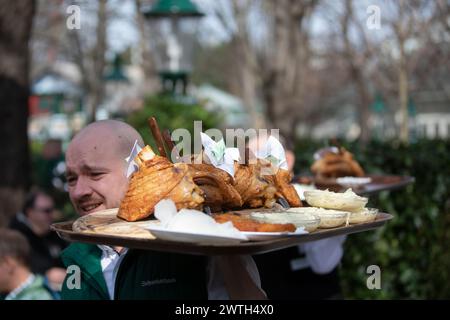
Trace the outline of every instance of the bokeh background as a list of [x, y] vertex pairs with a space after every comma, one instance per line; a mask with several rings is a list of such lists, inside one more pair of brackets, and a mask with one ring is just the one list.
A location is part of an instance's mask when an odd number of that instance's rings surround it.
[[[443, 0], [222, 0], [162, 1], [128, 0], [69, 1], [59, 0], [17, 0], [0, 2], [0, 225], [5, 225], [20, 208], [25, 193], [34, 185], [47, 190], [56, 198], [60, 220], [73, 219], [74, 213], [66, 194], [64, 151], [72, 136], [86, 124], [100, 119], [122, 119], [136, 127], [152, 145], [146, 120], [150, 116], [156, 116], [161, 127], [170, 129], [185, 128], [192, 130], [194, 120], [203, 120], [203, 128], [279, 128], [282, 135], [295, 147], [296, 159], [295, 173], [308, 175], [314, 152], [334, 139], [350, 150], [368, 173], [412, 175], [417, 181], [404, 189], [371, 197], [370, 204], [396, 216], [381, 230], [350, 236], [345, 244], [345, 254], [340, 270], [345, 298], [417, 299], [430, 298], [450, 298], [450, 140], [450, 2]], [[368, 290], [366, 286], [366, 267], [372, 264], [379, 265], [382, 272], [382, 290]]]

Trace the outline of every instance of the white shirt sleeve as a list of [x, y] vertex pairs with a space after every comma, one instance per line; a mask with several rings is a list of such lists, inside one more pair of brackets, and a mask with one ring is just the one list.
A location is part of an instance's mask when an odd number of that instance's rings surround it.
[[344, 235], [320, 240], [306, 243], [299, 245], [299, 249], [304, 252], [309, 265], [314, 272], [318, 274], [326, 274], [330, 272], [337, 267], [341, 260], [343, 255], [343, 244], [347, 236]]
[[222, 275], [219, 271], [218, 262], [216, 257], [213, 256], [208, 259], [207, 269], [208, 281], [207, 285], [208, 295], [208, 300], [229, 300], [229, 296], [224, 283]]

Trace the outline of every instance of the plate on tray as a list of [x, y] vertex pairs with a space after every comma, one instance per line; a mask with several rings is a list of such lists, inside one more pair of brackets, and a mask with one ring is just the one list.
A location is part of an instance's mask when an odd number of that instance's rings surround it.
[[296, 228], [298, 229], [294, 232], [240, 232], [244, 235], [250, 240], [253, 241], [258, 241], [271, 240], [283, 237], [295, 237], [307, 234], [309, 233], [302, 228]]
[[331, 191], [338, 192], [342, 192], [349, 188], [352, 188], [354, 192], [360, 195], [373, 195], [383, 191], [393, 191], [404, 187], [415, 182], [414, 177], [408, 176], [384, 175], [368, 175], [362, 178], [370, 178], [370, 182], [358, 184], [340, 184], [336, 178], [318, 178], [311, 176], [298, 176], [294, 177], [293, 183], [297, 183], [307, 185], [312, 185], [321, 190], [329, 189]]
[[160, 225], [153, 225], [145, 228], [154, 236], [158, 239], [166, 241], [184, 242], [200, 244], [235, 244], [244, 241], [248, 241], [248, 238], [244, 235], [236, 236], [228, 235], [230, 236], [221, 235], [217, 235], [209, 233], [188, 232], [184, 231], [180, 231], [168, 230], [164, 227]]

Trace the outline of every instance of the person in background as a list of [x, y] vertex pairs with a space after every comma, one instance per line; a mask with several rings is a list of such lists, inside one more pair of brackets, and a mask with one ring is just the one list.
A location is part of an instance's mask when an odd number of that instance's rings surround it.
[[[253, 256], [260, 274], [262, 289], [266, 292], [269, 299], [281, 299], [285, 300], [304, 299], [336, 299], [342, 297], [339, 281], [338, 268], [343, 255], [343, 244], [346, 238], [345, 235], [311, 242], [281, 250], [259, 255]], [[283, 137], [278, 137], [285, 149], [286, 160], [289, 171], [293, 171], [295, 160], [295, 155], [292, 147], [287, 143]], [[254, 152], [263, 146], [269, 137], [264, 136], [260, 136], [249, 141], [248, 146], [250, 150]]]
[[48, 192], [52, 192], [56, 188], [62, 187], [57, 182], [55, 186], [55, 178], [57, 178], [60, 164], [64, 164], [64, 155], [62, 149], [62, 144], [61, 140], [57, 139], [49, 139], [45, 141], [45, 142], [40, 153], [34, 154], [32, 159], [33, 171], [33, 180], [34, 184], [38, 185], [44, 190]]
[[65, 275], [65, 270], [62, 262], [60, 258], [60, 254], [67, 245], [67, 243], [58, 237], [56, 233], [49, 228], [54, 221], [55, 206], [52, 198], [45, 192], [38, 190], [34, 190], [28, 194], [25, 200], [22, 211], [17, 214], [10, 223], [10, 228], [16, 230], [24, 235], [28, 242], [31, 248], [30, 257], [30, 267], [32, 272], [46, 277], [54, 290], [60, 291]]
[[[45, 141], [40, 152], [32, 152], [32, 185], [38, 186], [41, 190], [50, 195], [58, 208], [63, 208], [68, 201], [69, 200], [66, 193], [65, 176], [65, 163], [62, 142], [60, 139], [54, 139], [52, 138]], [[72, 212], [65, 212], [66, 215]], [[36, 148], [32, 148], [34, 151]]]
[[42, 276], [33, 274], [30, 270], [29, 259], [30, 248], [27, 241], [23, 235], [16, 231], [5, 229], [0, 229], [0, 300], [53, 300], [55, 296], [52, 290], [46, 284]]

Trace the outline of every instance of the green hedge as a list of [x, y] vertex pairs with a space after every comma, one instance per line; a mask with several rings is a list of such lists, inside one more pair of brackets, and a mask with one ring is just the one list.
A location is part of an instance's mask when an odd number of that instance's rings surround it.
[[[389, 192], [384, 192], [370, 198], [369, 204], [395, 216], [386, 226], [376, 231], [350, 235], [345, 244], [345, 252], [341, 269], [341, 281], [345, 297], [358, 299], [365, 298], [369, 299], [436, 298], [450, 298], [450, 252], [448, 248], [450, 244], [450, 141], [422, 140], [407, 146], [394, 142], [380, 142], [374, 141], [364, 146], [357, 144], [343, 144], [352, 152], [368, 173], [380, 173], [415, 176], [416, 180], [414, 184], [400, 190]], [[296, 167], [307, 173], [312, 162], [312, 153], [325, 144], [311, 141], [300, 141], [296, 146]], [[373, 264], [381, 268], [382, 290], [369, 290], [366, 286], [366, 267]]]

